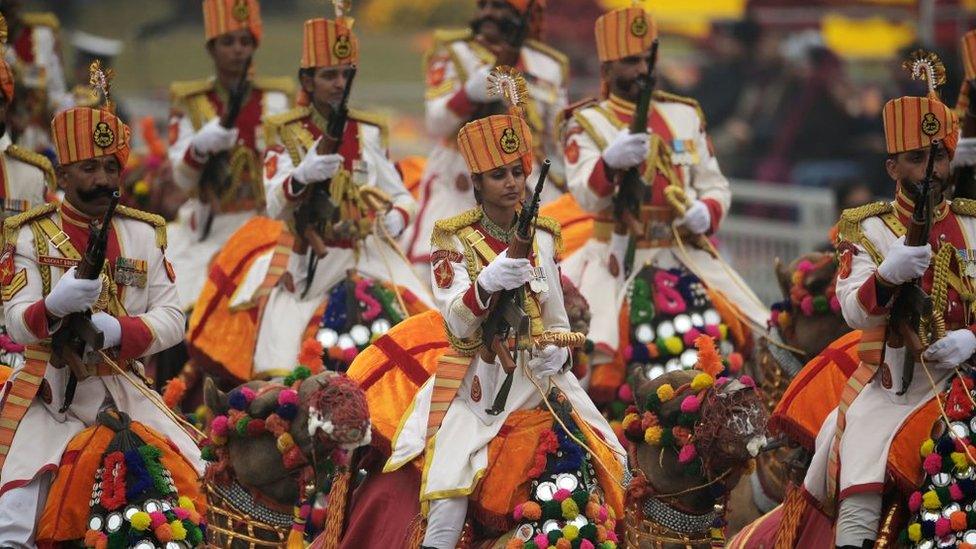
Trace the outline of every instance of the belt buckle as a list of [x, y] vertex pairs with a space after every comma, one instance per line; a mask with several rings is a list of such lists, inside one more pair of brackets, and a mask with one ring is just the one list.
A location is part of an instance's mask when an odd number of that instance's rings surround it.
[[64, 243], [70, 240], [70, 237], [62, 230], [57, 234], [50, 238], [50, 242], [59, 250]]

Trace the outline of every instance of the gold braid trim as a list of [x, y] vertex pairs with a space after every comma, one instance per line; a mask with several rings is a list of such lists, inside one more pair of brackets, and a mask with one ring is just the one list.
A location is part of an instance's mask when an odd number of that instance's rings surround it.
[[[572, 118], [594, 142], [601, 151], [608, 146], [607, 140], [597, 131], [595, 127], [582, 112], [588, 109], [583, 109], [573, 113]], [[613, 124], [613, 118], [608, 116], [606, 113], [601, 113], [605, 115]], [[595, 109], [598, 107], [589, 107]]]
[[451, 239], [460, 229], [474, 224], [481, 220], [483, 213], [481, 209], [476, 207], [454, 216], [436, 221], [432, 232], [431, 243], [433, 249], [453, 249], [453, 244]]
[[250, 81], [255, 88], [266, 91], [276, 91], [284, 94], [291, 97], [296, 91], [296, 85], [295, 81], [292, 77], [282, 76], [257, 76]]
[[[48, 239], [37, 224], [31, 223], [29, 227], [33, 234], [35, 246], [35, 253], [38, 258], [49, 253]], [[50, 293], [51, 287], [51, 269], [49, 265], [43, 265], [38, 262], [38, 268], [42, 283], [42, 295], [46, 296]]]
[[16, 244], [17, 235], [21, 227], [38, 218], [44, 217], [54, 212], [57, 208], [57, 204], [53, 203], [49, 203], [32, 208], [25, 212], [7, 218], [4, 222], [4, 228], [3, 237], [5, 242]]
[[684, 104], [690, 106], [695, 109], [700, 121], [702, 129], [706, 127], [705, 115], [698, 101], [692, 98], [679, 95], [663, 91], [658, 90], [653, 92], [652, 97], [654, 101], [661, 102], [672, 102]]
[[560, 66], [561, 73], [564, 84], [569, 77], [570, 63], [568, 56], [551, 46], [537, 40], [529, 38], [525, 41], [525, 45], [532, 49], [549, 57]]
[[[931, 293], [933, 305], [931, 318], [923, 319], [919, 335], [923, 345], [927, 345], [933, 341], [939, 339], [945, 335], [945, 327], [944, 314], [947, 303], [947, 294], [949, 283], [950, 265], [955, 253], [955, 248], [947, 243], [943, 243], [936, 254], [933, 260], [934, 267]], [[930, 331], [933, 337], [928, 338]]]
[[976, 200], [960, 198], [955, 198], [950, 203], [950, 208], [953, 213], [966, 216], [976, 217]]
[[563, 242], [561, 232], [561, 226], [556, 219], [546, 216], [538, 215], [536, 222], [536, 227], [542, 229], [551, 234], [554, 240], [554, 253], [557, 257], [563, 252]]
[[156, 246], [162, 248], [167, 247], [167, 240], [166, 221], [162, 216], [122, 205], [118, 205], [115, 212], [125, 217], [137, 220], [151, 225], [155, 228], [156, 236]]
[[553, 345], [561, 347], [574, 348], [581, 348], [585, 343], [586, 339], [586, 335], [578, 332], [561, 332], [545, 331], [539, 336], [534, 338], [534, 345], [539, 348], [549, 345]]
[[48, 189], [53, 193], [56, 189], [56, 183], [54, 169], [49, 159], [43, 155], [27, 149], [12, 144], [6, 149], [6, 153], [13, 158], [20, 161], [31, 165], [39, 169], [43, 172]]
[[838, 236], [839, 240], [861, 245], [876, 263], [880, 263], [884, 258], [877, 249], [863, 233], [861, 223], [868, 218], [875, 217], [892, 212], [894, 208], [890, 202], [875, 202], [870, 204], [844, 210], [838, 222]]

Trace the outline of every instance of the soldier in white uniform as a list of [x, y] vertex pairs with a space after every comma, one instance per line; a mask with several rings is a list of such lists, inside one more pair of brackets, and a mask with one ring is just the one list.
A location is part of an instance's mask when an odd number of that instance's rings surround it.
[[[631, 134], [628, 130], [639, 94], [637, 79], [649, 70], [650, 47], [657, 35], [654, 20], [641, 7], [611, 11], [596, 20], [597, 49], [602, 64], [602, 76], [608, 95], [604, 100], [586, 102], [573, 111], [563, 131], [564, 156], [570, 190], [580, 206], [596, 215], [593, 237], [583, 247], [563, 262], [563, 273], [577, 285], [590, 304], [592, 318], [589, 338], [596, 343], [595, 366], [610, 362], [619, 344], [618, 315], [629, 285], [624, 276], [624, 256], [631, 238], [636, 246], [633, 275], [645, 264], [669, 269], [683, 264], [709, 286], [720, 291], [741, 310], [754, 326], [764, 327], [769, 312], [740, 277], [707, 252], [692, 245], [697, 236], [714, 234], [729, 207], [731, 196], [728, 181], [721, 172], [706, 135], [704, 117], [696, 101], [656, 90], [650, 105], [646, 133]], [[619, 174], [637, 166], [645, 180], [644, 199], [640, 206], [641, 234], [613, 234], [615, 222], [612, 201]], [[692, 203], [680, 219], [668, 199], [669, 189], [677, 189]], [[679, 251], [672, 235], [672, 222], [676, 222], [683, 234], [687, 255]]]
[[[181, 304], [186, 311], [193, 306], [206, 280], [211, 260], [232, 234], [252, 217], [265, 211], [261, 168], [267, 136], [261, 124], [263, 117], [284, 112], [289, 108], [294, 82], [289, 78], [250, 78], [234, 128], [226, 129], [221, 126], [219, 118], [228, 108], [228, 95], [238, 84], [261, 39], [262, 29], [258, 0], [204, 0], [203, 7], [207, 49], [214, 62], [216, 78], [174, 83], [171, 88], [173, 110], [170, 121], [170, 157], [175, 182], [191, 197], [180, 209], [178, 219], [172, 227], [170, 256], [179, 274], [178, 283]], [[222, 153], [229, 154], [229, 186], [215, 191], [213, 185], [221, 182], [203, 181], [205, 167], [211, 158]]]
[[[531, 129], [521, 117], [511, 115], [493, 115], [465, 125], [457, 140], [471, 174], [479, 207], [436, 223], [432, 239], [432, 280], [437, 304], [444, 318], [453, 352], [441, 359], [436, 373], [420, 390], [392, 445], [392, 454], [384, 469], [389, 472], [406, 464], [426, 450], [420, 499], [429, 503], [427, 531], [422, 546], [443, 549], [456, 547], [466, 515], [468, 498], [487, 467], [487, 447], [512, 411], [540, 407], [543, 396], [538, 386], [560, 388], [581, 418], [594, 428], [620, 457], [624, 455], [611, 429], [574, 377], [567, 348], [549, 344], [520, 356], [504, 409], [499, 413], [488, 413], [506, 376], [498, 359], [486, 363], [478, 353], [481, 347], [480, 330], [496, 291], [524, 288], [532, 336], [570, 331], [555, 261], [559, 248], [559, 224], [544, 216], [537, 219], [532, 259], [509, 258], [506, 254], [514, 229], [516, 209], [525, 192], [525, 178], [532, 165]], [[436, 387], [455, 387], [453, 395], [447, 396]]]
[[[529, 98], [525, 105], [526, 118], [533, 132], [534, 156], [538, 164], [547, 156], [553, 163], [543, 201], [548, 202], [565, 192], [565, 178], [554, 132], [557, 118], [567, 103], [568, 60], [563, 54], [537, 40], [536, 28], [541, 22], [545, 0], [486, 0], [479, 3], [477, 18], [473, 23], [474, 31], [435, 31], [435, 45], [426, 57], [426, 124], [428, 132], [439, 141], [429, 156], [421, 181], [419, 220], [406, 229], [402, 241], [409, 258], [421, 272], [429, 268], [430, 236], [435, 221], [461, 212], [475, 206], [469, 175], [463, 159], [455, 145], [456, 133], [465, 122], [504, 110], [498, 100], [487, 95], [486, 78], [495, 65], [515, 66], [526, 78]], [[517, 25], [528, 25], [528, 38], [517, 49], [506, 42], [516, 31]]]
[[[844, 211], [839, 224], [840, 262], [836, 291], [845, 319], [852, 328], [864, 330], [859, 349], [861, 362], [845, 389], [839, 406], [825, 421], [816, 440], [816, 452], [803, 486], [836, 521], [836, 545], [842, 547], [873, 546], [878, 533], [889, 446], [904, 421], [933, 397], [960, 364], [968, 360], [976, 349], [973, 301], [965, 301], [962, 296], [973, 294], [973, 250], [969, 248], [976, 239], [976, 201], [961, 199], [940, 202], [934, 209], [928, 242], [920, 246], [906, 245], [905, 237], [914, 209], [914, 189], [924, 178], [933, 140], [942, 141], [933, 164], [933, 191], [941, 198], [956, 143], [958, 123], [952, 111], [932, 95], [928, 97], [903, 97], [889, 101], [883, 111], [888, 153], [887, 172], [897, 184], [894, 201], [876, 203]], [[945, 321], [945, 334], [933, 333], [931, 343], [922, 355], [924, 366], [916, 358], [914, 379], [907, 388], [903, 386], [904, 347], [882, 349], [892, 303], [898, 285], [920, 278], [922, 290], [932, 296], [935, 312]]]
[[[310, 98], [311, 104], [265, 119], [274, 139], [266, 155], [264, 172], [268, 215], [284, 221], [295, 231], [295, 211], [307, 197], [313, 185], [328, 184], [333, 198], [339, 202], [340, 186], [345, 186], [359, 197], [370, 195], [378, 199], [380, 209], [363, 212], [364, 217], [376, 216], [374, 225], [360, 228], [355, 235], [322, 234], [327, 254], [317, 265], [311, 283], [306, 275], [314, 248], [290, 254], [287, 271], [290, 284], [278, 284], [271, 292], [259, 327], [252, 376], [270, 376], [288, 372], [295, 366], [306, 327], [321, 304], [335, 285], [345, 279], [350, 268], [369, 278], [388, 281], [407, 288], [431, 307], [427, 291], [396, 247], [396, 239], [416, 214], [416, 204], [388, 157], [386, 125], [377, 116], [358, 110], [350, 110], [338, 151], [334, 154], [319, 154], [316, 149], [334, 115], [354, 66], [358, 63], [358, 41], [344, 20], [313, 19], [305, 22], [300, 76], [303, 92]], [[245, 278], [244, 287], [254, 289], [267, 277], [272, 252], [257, 261]], [[250, 292], [241, 291], [241, 299]]]
[[0, 261], [4, 266], [2, 289], [7, 327], [14, 340], [27, 346], [26, 363], [13, 372], [0, 403], [0, 547], [33, 547], [35, 523], [42, 510], [51, 479], [71, 438], [94, 423], [98, 411], [108, 403], [169, 438], [202, 474], [201, 454], [191, 438], [138, 390], [101, 359], [87, 352], [88, 377], [79, 380], [73, 402], [65, 412], [61, 412], [70, 369], [50, 367], [51, 337], [67, 314], [93, 309], [92, 322], [104, 335], [104, 351], [125, 368], [136, 373], [142, 369], [136, 360], [167, 348], [183, 340], [185, 320], [177, 302], [174, 270], [165, 258], [166, 230], [162, 217], [119, 206], [108, 235], [105, 270], [99, 280], [76, 279], [74, 268], [86, 248], [91, 226], [106, 213], [112, 192], [118, 190], [129, 149], [129, 128], [108, 110], [79, 107], [60, 112], [51, 125], [60, 164], [56, 177], [65, 194], [64, 203], [44, 205], [7, 219], [4, 226], [6, 246]]

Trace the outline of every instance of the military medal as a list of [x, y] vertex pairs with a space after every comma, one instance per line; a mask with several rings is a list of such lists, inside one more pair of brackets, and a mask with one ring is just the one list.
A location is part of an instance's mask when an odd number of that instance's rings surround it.
[[536, 294], [547, 292], [549, 288], [547, 282], [545, 274], [542, 267], [538, 266], [539, 267], [533, 267], [533, 277], [529, 282], [529, 286], [531, 291]]
[[147, 263], [146, 260], [118, 257], [116, 261], [114, 277], [118, 284], [143, 288], [147, 285]]
[[976, 278], [976, 250], [972, 249], [956, 249], [961, 273], [971, 278]]

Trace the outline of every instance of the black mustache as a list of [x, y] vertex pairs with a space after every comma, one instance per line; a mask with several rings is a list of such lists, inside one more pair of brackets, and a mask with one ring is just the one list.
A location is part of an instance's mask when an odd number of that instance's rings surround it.
[[476, 19], [471, 22], [472, 31], [477, 35], [480, 31], [481, 27], [487, 22], [491, 22], [498, 26], [502, 34], [507, 34], [514, 31], [518, 26], [518, 22], [510, 18], [497, 18], [489, 16], [484, 16]]
[[86, 202], [92, 201], [102, 197], [111, 198], [116, 191], [114, 188], [99, 186], [87, 191], [78, 190], [78, 195]]

